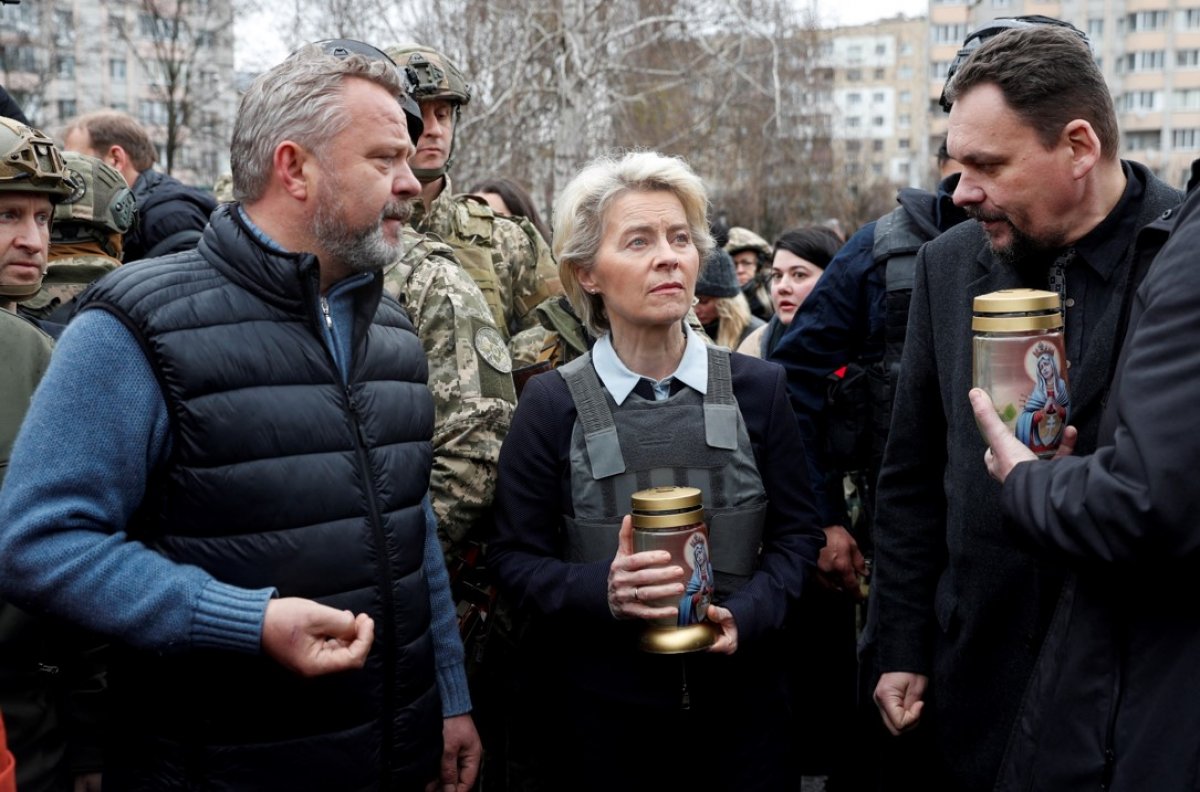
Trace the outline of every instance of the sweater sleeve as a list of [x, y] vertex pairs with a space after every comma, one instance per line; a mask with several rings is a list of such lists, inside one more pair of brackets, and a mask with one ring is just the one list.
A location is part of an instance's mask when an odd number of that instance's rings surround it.
[[562, 490], [575, 411], [566, 386], [559, 373], [549, 372], [529, 380], [515, 411], [512, 427], [501, 449], [495, 509], [495, 530], [488, 543], [488, 563], [500, 588], [521, 608], [529, 608], [550, 616], [568, 616], [607, 623], [616, 621], [608, 607], [607, 582], [612, 558], [584, 563], [564, 561], [561, 534], [565, 515], [574, 516], [573, 506]]
[[444, 718], [460, 715], [470, 711], [471, 706], [465, 669], [465, 654], [458, 630], [456, 612], [450, 589], [449, 578], [437, 533], [437, 522], [427, 496], [423, 503], [427, 526], [424, 555], [424, 565], [430, 597], [431, 627], [437, 676]]
[[112, 315], [96, 309], [77, 316], [63, 334], [19, 432], [0, 501], [0, 594], [30, 610], [47, 612], [137, 647], [163, 652], [212, 647], [250, 653], [259, 652], [262, 619], [273, 589], [247, 590], [225, 584], [195, 566], [177, 564], [126, 535], [125, 529], [143, 499], [151, 472], [166, 459], [169, 448], [169, 414], [149, 362], [131, 333]]

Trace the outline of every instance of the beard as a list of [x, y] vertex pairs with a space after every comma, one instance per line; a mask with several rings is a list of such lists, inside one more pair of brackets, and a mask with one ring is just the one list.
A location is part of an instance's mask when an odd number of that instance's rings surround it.
[[411, 216], [411, 202], [406, 199], [391, 199], [383, 208], [378, 218], [364, 226], [354, 227], [347, 222], [338, 197], [346, 193], [340, 182], [335, 181], [327, 192], [322, 195], [315, 208], [312, 224], [313, 233], [327, 252], [329, 256], [355, 273], [381, 271], [399, 257], [403, 251], [402, 240], [391, 241], [384, 235], [383, 224], [384, 220], [396, 220], [405, 225]]
[[965, 212], [970, 218], [983, 222], [1004, 222], [1010, 230], [1008, 243], [998, 247], [989, 234], [988, 241], [989, 247], [994, 257], [1000, 262], [1020, 270], [1045, 269], [1046, 255], [1063, 246], [1063, 241], [1057, 237], [1053, 239], [1040, 239], [1029, 234], [1016, 227], [1004, 214], [997, 212], [987, 212], [976, 206], [965, 207]]

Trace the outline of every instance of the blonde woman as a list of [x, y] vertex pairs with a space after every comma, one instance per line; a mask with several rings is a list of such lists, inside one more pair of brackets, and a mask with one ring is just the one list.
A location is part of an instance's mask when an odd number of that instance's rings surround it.
[[[641, 152], [588, 165], [561, 193], [554, 220], [556, 252], [565, 293], [595, 341], [591, 350], [570, 363], [529, 380], [502, 449], [488, 564], [501, 588], [530, 619], [514, 665], [521, 675], [518, 737], [546, 788], [590, 791], [661, 789], [780, 790], [793, 781], [790, 709], [785, 686], [787, 658], [777, 650], [787, 612], [801, 591], [824, 539], [810, 501], [801, 437], [787, 397], [782, 368], [705, 344], [686, 323], [701, 263], [712, 246], [706, 215], [707, 198], [701, 180], [679, 159]], [[719, 634], [709, 651], [683, 655], [651, 655], [638, 649], [638, 638], [648, 618], [676, 618], [688, 576], [660, 552], [635, 552], [628, 512], [633, 491], [672, 481], [698, 486], [704, 494], [716, 594], [704, 614]]]

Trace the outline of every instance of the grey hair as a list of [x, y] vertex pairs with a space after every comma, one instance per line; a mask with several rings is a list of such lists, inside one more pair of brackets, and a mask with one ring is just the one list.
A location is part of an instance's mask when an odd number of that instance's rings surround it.
[[564, 188], [555, 204], [553, 251], [558, 260], [560, 278], [564, 292], [589, 333], [598, 338], [610, 329], [602, 297], [585, 292], [577, 279], [577, 272], [592, 270], [603, 237], [607, 211], [618, 197], [627, 192], [669, 191], [679, 199], [684, 209], [691, 237], [702, 262], [706, 259], [714, 244], [707, 220], [708, 198], [703, 182], [682, 159], [648, 151], [626, 153], [621, 158], [601, 157], [591, 162]]
[[325, 145], [352, 122], [345, 112], [341, 89], [345, 78], [356, 77], [381, 85], [399, 98], [405, 89], [393, 64], [355, 54], [342, 58], [327, 54], [319, 46], [309, 44], [299, 49], [278, 65], [256, 78], [241, 100], [231, 142], [231, 164], [234, 199], [250, 203], [262, 197], [270, 180], [275, 150], [284, 140], [292, 140], [320, 157]]

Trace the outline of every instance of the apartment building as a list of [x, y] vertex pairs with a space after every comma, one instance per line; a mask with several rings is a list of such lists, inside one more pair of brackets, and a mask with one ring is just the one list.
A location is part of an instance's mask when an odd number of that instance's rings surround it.
[[856, 184], [896, 184], [917, 186], [929, 184], [933, 171], [931, 164], [937, 144], [929, 145], [926, 79], [929, 45], [925, 18], [897, 17], [864, 24], [827, 30], [822, 53], [823, 61], [832, 68], [833, 120], [833, 153], [836, 171]]
[[[234, 87], [233, 19], [232, 0], [170, 0], [148, 3], [125, 0], [26, 0], [16, 5], [0, 5], [0, 81], [21, 105], [31, 122], [55, 134], [67, 119], [90, 110], [111, 108], [130, 113], [148, 127], [160, 153], [160, 165], [165, 168], [172, 113], [176, 121], [173, 174], [195, 184], [210, 184], [229, 168], [228, 148], [238, 97]], [[179, 124], [185, 101], [187, 105], [187, 124]]]
[[[931, 48], [930, 97], [936, 98], [957, 46], [938, 39], [960, 33], [958, 41], [977, 25], [1000, 16], [1043, 14], [1068, 21], [1088, 34], [1095, 57], [1113, 94], [1122, 136], [1121, 156], [1145, 163], [1163, 179], [1182, 188], [1190, 175], [1190, 162], [1200, 156], [1200, 0], [971, 0], [931, 0], [928, 6]], [[931, 102], [930, 131], [935, 137], [945, 126], [944, 114]]]

